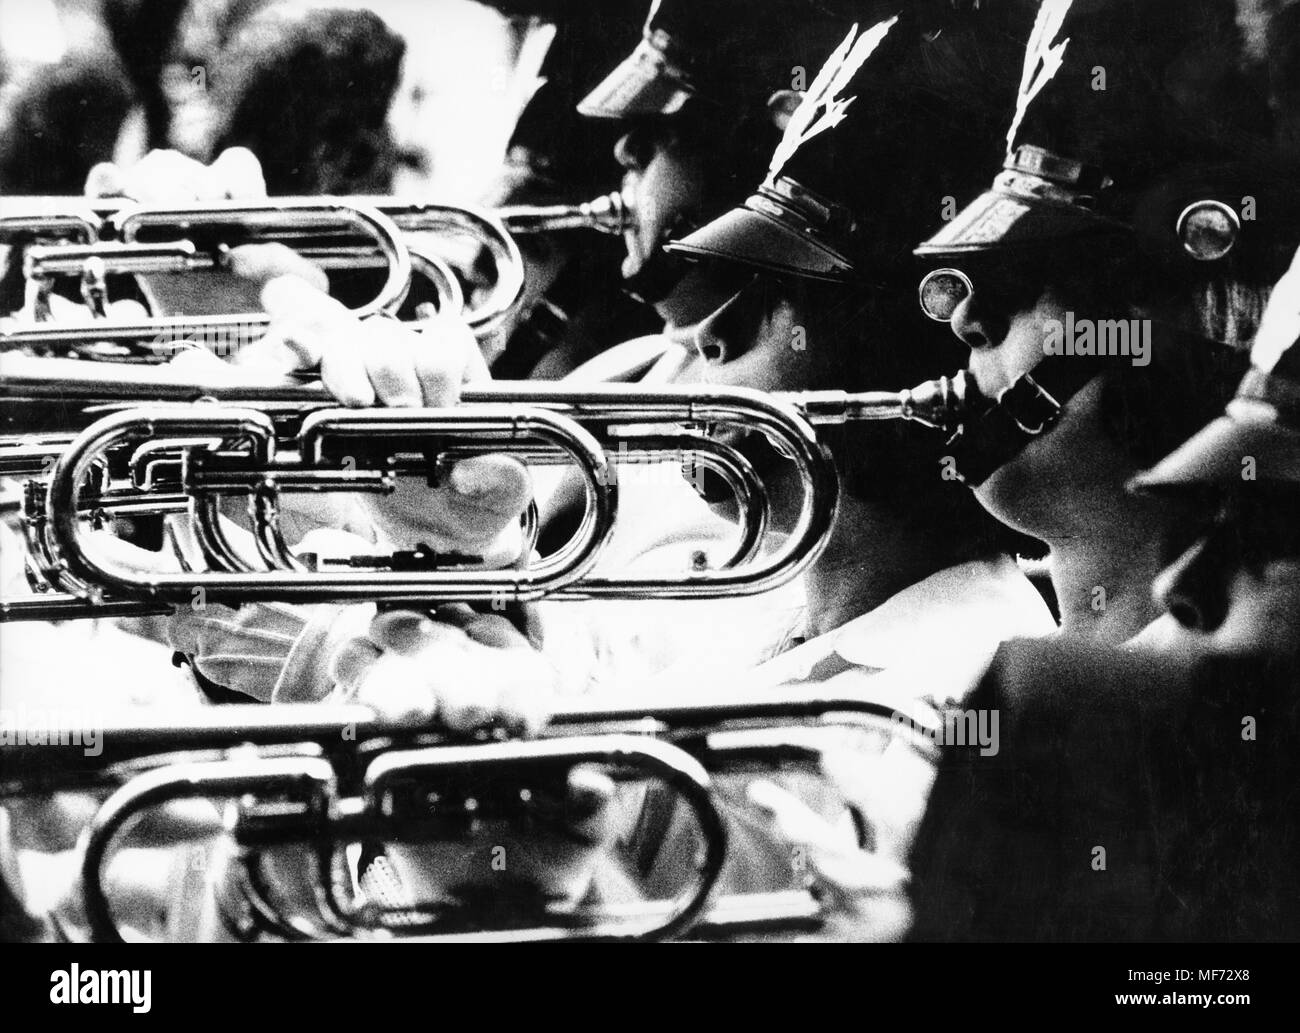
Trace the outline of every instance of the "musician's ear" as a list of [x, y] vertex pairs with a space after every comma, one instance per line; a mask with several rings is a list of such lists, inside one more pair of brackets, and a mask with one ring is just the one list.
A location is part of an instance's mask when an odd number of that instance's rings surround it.
[[798, 91], [790, 90], [783, 90], [775, 93], [769, 98], [766, 105], [773, 124], [779, 132], [784, 132], [797, 108], [803, 99], [803, 94]]

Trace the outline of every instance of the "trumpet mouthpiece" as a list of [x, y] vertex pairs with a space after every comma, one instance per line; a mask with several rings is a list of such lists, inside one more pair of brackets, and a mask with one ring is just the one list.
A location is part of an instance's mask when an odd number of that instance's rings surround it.
[[952, 377], [942, 377], [900, 392], [879, 391], [852, 393], [840, 391], [819, 391], [803, 393], [793, 398], [795, 405], [810, 422], [819, 425], [832, 425], [850, 422], [887, 420], [907, 420], [920, 423], [944, 431], [953, 431], [960, 425], [964, 416], [967, 384], [964, 371]]
[[537, 206], [511, 206], [499, 209], [498, 214], [509, 231], [515, 235], [553, 232], [582, 229], [617, 235], [634, 226], [635, 216], [628, 198], [621, 192], [616, 191], [587, 202], [575, 205]]

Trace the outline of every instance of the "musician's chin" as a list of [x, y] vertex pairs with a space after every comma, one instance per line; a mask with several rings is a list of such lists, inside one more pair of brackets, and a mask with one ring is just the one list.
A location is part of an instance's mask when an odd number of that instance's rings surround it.
[[624, 232], [624, 240], [627, 252], [621, 264], [621, 274], [624, 279], [631, 279], [639, 274], [645, 266], [646, 256], [639, 237], [635, 230], [629, 230]]

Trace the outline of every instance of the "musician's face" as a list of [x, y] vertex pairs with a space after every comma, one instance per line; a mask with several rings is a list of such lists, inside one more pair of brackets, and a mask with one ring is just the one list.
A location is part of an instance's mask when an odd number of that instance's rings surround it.
[[[1071, 398], [1059, 422], [1048, 432], [1038, 436], [976, 489], [977, 498], [994, 516], [1020, 531], [1049, 540], [1105, 525], [1126, 506], [1125, 484], [1138, 467], [1106, 433], [1102, 421], [1102, 377], [1094, 377]], [[1081, 286], [1066, 279], [1047, 285], [1015, 269], [1003, 280], [990, 271], [972, 276], [973, 292], [956, 307], [951, 328], [970, 349], [968, 371], [983, 396], [994, 398], [1043, 361], [1046, 330], [1050, 320], [1064, 326], [1068, 315], [1098, 319], [1118, 318]]]
[[694, 355], [675, 377], [678, 382], [719, 384], [769, 391], [794, 391], [844, 386], [833, 373], [835, 352], [841, 342], [832, 340], [806, 290], [797, 283], [783, 284], [760, 274], [740, 270], [727, 272], [711, 271], [704, 276], [719, 290], [725, 282], [727, 298], [714, 312], [698, 324], [693, 333]]
[[[697, 218], [706, 195], [707, 156], [699, 148], [685, 141], [673, 122], [665, 119], [647, 121], [631, 128], [616, 144], [615, 156], [624, 169], [623, 190], [636, 212], [636, 224], [623, 233], [627, 252], [622, 264], [622, 275], [626, 278], [636, 277], [672, 236], [679, 235], [683, 216]], [[652, 303], [658, 314], [671, 326], [690, 326], [709, 314], [726, 300], [727, 294], [717, 289], [710, 278], [688, 268], [668, 293]]]
[[1221, 501], [1210, 524], [1192, 546], [1157, 578], [1153, 588], [1157, 598], [1178, 621], [1191, 644], [1218, 652], [1296, 656], [1300, 651], [1300, 493], [1295, 486], [1280, 487], [1252, 481]]
[[[705, 266], [698, 272], [714, 289], [724, 289], [728, 299], [692, 329], [692, 358], [673, 375], [676, 383], [696, 383], [766, 391], [796, 391], [853, 386], [844, 384], [845, 374], [838, 360], [847, 335], [832, 338], [826, 316], [834, 306], [810, 294], [806, 284], [796, 281], [783, 283], [745, 269]], [[792, 464], [779, 455], [762, 434], [741, 434], [734, 430], [714, 433], [740, 451], [763, 477], [778, 524], [790, 515], [803, 494]]]
[[638, 274], [658, 249], [680, 216], [698, 207], [703, 195], [704, 179], [704, 155], [684, 146], [668, 119], [636, 123], [615, 145], [615, 157], [624, 170], [623, 189], [636, 211], [636, 223], [624, 233], [627, 253], [621, 266], [624, 278]]

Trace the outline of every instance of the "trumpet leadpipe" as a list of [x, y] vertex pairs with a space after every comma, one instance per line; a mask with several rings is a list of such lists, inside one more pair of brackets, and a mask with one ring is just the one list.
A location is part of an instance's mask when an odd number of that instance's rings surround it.
[[[123, 213], [146, 206], [126, 198], [14, 196], [0, 199], [0, 244], [44, 238], [86, 242], [113, 238], [112, 222]], [[513, 234], [524, 234], [584, 230], [617, 234], [633, 225], [634, 213], [626, 197], [617, 191], [573, 205], [511, 205], [485, 209], [480, 213], [498, 220]], [[447, 226], [450, 214], [475, 209], [392, 195], [353, 195], [324, 198], [268, 198], [264, 203], [267, 210], [304, 201], [330, 202], [344, 208], [377, 210], [406, 232], [430, 231]], [[284, 230], [292, 235], [307, 233], [308, 227], [287, 226]], [[202, 211], [205, 206], [196, 202], [194, 211]]]
[[496, 214], [513, 235], [543, 233], [585, 229], [608, 234], [620, 234], [635, 225], [635, 214], [622, 192], [612, 192], [592, 201], [570, 206], [563, 205], [541, 206], [513, 205], [497, 209]]
[[374, 195], [336, 198], [342, 204], [374, 208], [389, 217], [401, 231], [408, 233], [434, 232], [463, 227], [465, 215], [497, 221], [512, 235], [524, 235], [585, 230], [617, 235], [635, 224], [635, 215], [624, 194], [616, 191], [585, 202], [569, 205], [509, 205], [493, 208], [440, 204], [409, 198]]
[[[945, 430], [961, 421], [969, 392], [965, 375], [958, 372], [903, 391], [843, 391], [767, 392], [682, 385], [649, 388], [634, 384], [602, 384], [579, 388], [533, 381], [496, 381], [487, 387], [466, 389], [461, 396], [462, 404], [514, 404], [550, 408], [570, 417], [604, 425], [706, 423], [719, 419], [710, 399], [726, 400], [743, 415], [747, 400], [786, 407], [813, 426], [865, 421], [908, 420]], [[123, 367], [114, 368], [110, 377], [100, 367], [75, 360], [8, 358], [0, 384], [0, 431], [0, 456], [6, 444], [19, 444], [25, 436], [44, 436], [59, 445], [99, 417], [138, 405], [210, 402], [256, 409], [271, 417], [283, 434], [295, 435], [300, 421], [314, 411], [338, 406], [321, 384], [262, 387], [254, 385], [167, 380], [142, 372], [126, 376]]]

